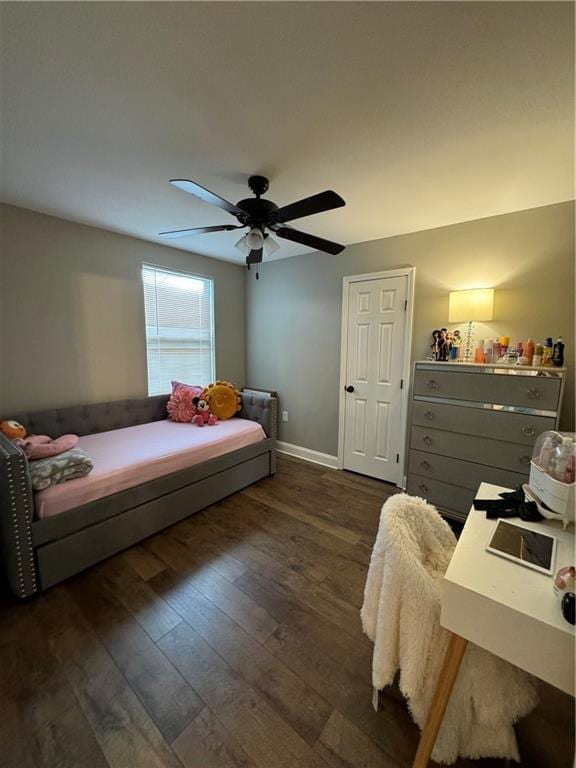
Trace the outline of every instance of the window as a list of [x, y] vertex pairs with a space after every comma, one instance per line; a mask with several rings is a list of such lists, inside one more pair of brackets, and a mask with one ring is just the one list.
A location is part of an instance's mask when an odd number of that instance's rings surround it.
[[213, 320], [213, 283], [210, 279], [146, 265], [142, 269], [145, 307], [148, 384], [149, 396], [171, 392], [171, 381], [175, 379], [191, 384], [206, 385], [214, 380], [215, 358]]

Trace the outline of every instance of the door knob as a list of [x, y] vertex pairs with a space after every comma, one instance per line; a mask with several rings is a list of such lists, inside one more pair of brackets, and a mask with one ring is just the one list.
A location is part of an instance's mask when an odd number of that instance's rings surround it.
[[345, 390], [349, 393], [355, 392], [354, 391], [354, 387], [355, 386], [349, 385], [345, 387]]

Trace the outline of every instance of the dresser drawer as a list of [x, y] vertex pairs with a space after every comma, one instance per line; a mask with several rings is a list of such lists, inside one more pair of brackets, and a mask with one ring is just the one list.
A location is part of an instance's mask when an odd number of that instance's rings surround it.
[[482, 373], [467, 373], [458, 371], [426, 370], [415, 369], [414, 394], [420, 396], [445, 398], [475, 402], [501, 404], [542, 410], [557, 411], [561, 385], [561, 379], [557, 378], [519, 375]]
[[430, 402], [413, 401], [413, 425], [480, 436], [533, 446], [538, 434], [555, 428], [555, 419], [551, 417], [535, 416], [530, 415]]
[[515, 488], [526, 481], [526, 475], [497, 468], [428, 453], [421, 451], [411, 450], [409, 457], [409, 474], [416, 474], [462, 487], [473, 489], [477, 489], [481, 482], [486, 482], [504, 487]]
[[413, 475], [408, 478], [407, 489], [408, 494], [422, 497], [438, 508], [456, 512], [462, 520], [466, 517], [472, 505], [477, 489], [464, 488], [418, 475]]
[[513, 443], [493, 440], [486, 438], [467, 435], [414, 426], [411, 432], [410, 448], [430, 453], [499, 468], [525, 475], [529, 472], [531, 450], [526, 446]]

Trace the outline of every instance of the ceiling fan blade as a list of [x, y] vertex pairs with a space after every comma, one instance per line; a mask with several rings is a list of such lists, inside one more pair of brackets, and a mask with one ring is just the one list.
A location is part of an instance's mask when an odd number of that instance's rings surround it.
[[328, 190], [312, 196], [282, 207], [277, 211], [278, 221], [285, 222], [315, 214], [341, 207], [345, 205], [345, 201], [338, 194], [330, 190]]
[[314, 249], [329, 253], [334, 255], [338, 254], [344, 250], [345, 246], [316, 236], [287, 227], [279, 227], [274, 230], [277, 236], [308, 246]]
[[190, 180], [184, 179], [171, 179], [170, 183], [174, 186], [206, 202], [219, 207], [233, 215], [242, 213], [240, 208], [206, 189], [200, 185]]
[[221, 231], [227, 231], [242, 228], [242, 225], [215, 225], [213, 226], [201, 227], [189, 229], [185, 229], [161, 232], [157, 235], [170, 239], [174, 239], [207, 233]]
[[263, 248], [259, 248], [261, 249], [251, 250], [247, 258], [246, 263], [249, 264], [254, 264], [261, 263], [263, 259]]

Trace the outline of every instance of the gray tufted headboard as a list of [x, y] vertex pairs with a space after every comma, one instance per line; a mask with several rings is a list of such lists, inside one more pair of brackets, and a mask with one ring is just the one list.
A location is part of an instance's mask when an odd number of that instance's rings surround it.
[[23, 424], [30, 434], [46, 434], [54, 438], [70, 433], [81, 436], [167, 419], [166, 405], [168, 400], [168, 395], [132, 399], [30, 412], [20, 413], [10, 417]]
[[[70, 433], [82, 436], [167, 419], [166, 407], [169, 395], [154, 396], [32, 412], [27, 412], [1, 417], [14, 419], [24, 425], [29, 434], [46, 434], [53, 438]], [[268, 437], [276, 437], [277, 402], [276, 398], [263, 393], [241, 393], [243, 407], [238, 416], [260, 423]]]

